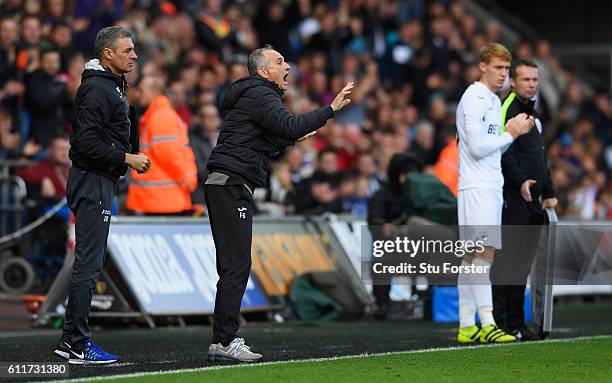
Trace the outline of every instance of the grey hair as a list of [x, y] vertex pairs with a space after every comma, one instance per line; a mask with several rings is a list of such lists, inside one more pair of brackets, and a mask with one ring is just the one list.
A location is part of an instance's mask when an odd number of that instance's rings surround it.
[[133, 38], [133, 33], [128, 29], [122, 27], [116, 26], [111, 26], [101, 29], [97, 34], [94, 46], [95, 53], [98, 58], [102, 59], [102, 52], [105, 48], [109, 48], [114, 49], [116, 45], [117, 40], [127, 37], [131, 39]]
[[255, 50], [249, 54], [248, 58], [248, 62], [247, 64], [249, 75], [253, 76], [258, 74], [257, 69], [261, 67], [266, 68], [266, 60], [263, 54], [264, 51], [271, 50], [275, 49], [269, 44], [267, 44], [262, 47]]

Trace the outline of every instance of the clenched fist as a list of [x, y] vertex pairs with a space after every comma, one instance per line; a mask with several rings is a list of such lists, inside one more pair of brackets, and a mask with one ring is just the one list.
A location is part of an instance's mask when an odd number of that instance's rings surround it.
[[140, 174], [145, 173], [149, 170], [152, 164], [151, 160], [145, 155], [141, 153], [135, 154], [125, 153], [125, 163], [131, 168], [135, 170]]

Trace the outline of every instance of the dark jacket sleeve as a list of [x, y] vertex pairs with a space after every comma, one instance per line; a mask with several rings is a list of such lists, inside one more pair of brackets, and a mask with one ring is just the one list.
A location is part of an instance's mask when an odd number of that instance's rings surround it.
[[275, 145], [275, 148], [277, 152], [279, 152], [285, 149], [289, 146], [293, 146], [295, 144], [296, 140], [286, 140], [282, 138], [279, 138], [279, 139]]
[[75, 104], [75, 117], [79, 131], [73, 135], [73, 142], [71, 143], [79, 153], [93, 160], [103, 161], [107, 163], [119, 166], [123, 164], [125, 160], [125, 153], [113, 146], [107, 145], [102, 138], [102, 131], [110, 119], [112, 112], [112, 105], [110, 99], [102, 88], [94, 86], [88, 86], [83, 89], [78, 101]]
[[368, 203], [368, 210], [367, 221], [368, 227], [373, 238], [378, 239], [383, 237], [382, 232], [382, 226], [389, 221], [385, 219], [385, 202], [387, 199], [385, 195], [385, 190], [382, 188], [376, 191]]
[[318, 109], [296, 116], [292, 114], [286, 109], [278, 95], [271, 89], [267, 89], [259, 95], [257, 107], [252, 111], [254, 120], [263, 128], [283, 139], [291, 141], [295, 141], [305, 135], [322, 127], [334, 114], [330, 106]]
[[50, 89], [49, 82], [42, 78], [38, 72], [36, 72], [26, 78], [26, 101], [29, 107], [40, 113], [49, 113], [57, 103], [57, 97], [50, 97], [49, 93]]
[[[502, 170], [505, 180], [508, 184], [510, 186], [515, 189], [520, 189], [521, 186], [528, 178], [518, 165], [518, 162], [515, 156], [515, 150], [518, 140], [517, 138], [502, 155], [501, 162]], [[503, 121], [504, 125], [512, 118], [518, 114], [519, 114], [518, 109], [515, 105], [516, 101], [515, 100], [509, 108], [507, 112], [505, 121]]]
[[553, 184], [551, 176], [546, 153], [543, 147], [544, 165], [545, 163], [546, 173], [544, 179], [544, 183], [542, 191], [542, 198], [545, 199], [550, 198], [554, 198], [555, 196], [554, 184]]

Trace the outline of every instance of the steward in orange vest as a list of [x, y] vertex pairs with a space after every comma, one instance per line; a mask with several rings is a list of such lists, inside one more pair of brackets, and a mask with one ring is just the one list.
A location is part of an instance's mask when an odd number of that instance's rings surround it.
[[140, 122], [140, 146], [141, 152], [149, 157], [154, 164], [147, 173], [140, 174], [135, 171], [130, 172], [131, 179], [129, 185], [126, 205], [129, 210], [149, 214], [175, 214], [187, 211], [192, 208], [190, 193], [196, 189], [198, 180], [194, 154], [189, 146], [187, 127], [172, 107], [168, 98], [161, 94], [163, 85], [160, 79], [146, 76], [141, 82], [139, 86], [141, 94], [141, 104], [149, 105]]

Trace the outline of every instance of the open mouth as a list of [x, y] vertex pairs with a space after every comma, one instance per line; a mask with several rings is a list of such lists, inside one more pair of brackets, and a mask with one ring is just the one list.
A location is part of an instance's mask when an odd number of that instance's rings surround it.
[[285, 82], [286, 84], [287, 82], [287, 80], [289, 73], [286, 73], [283, 78], [283, 79]]

